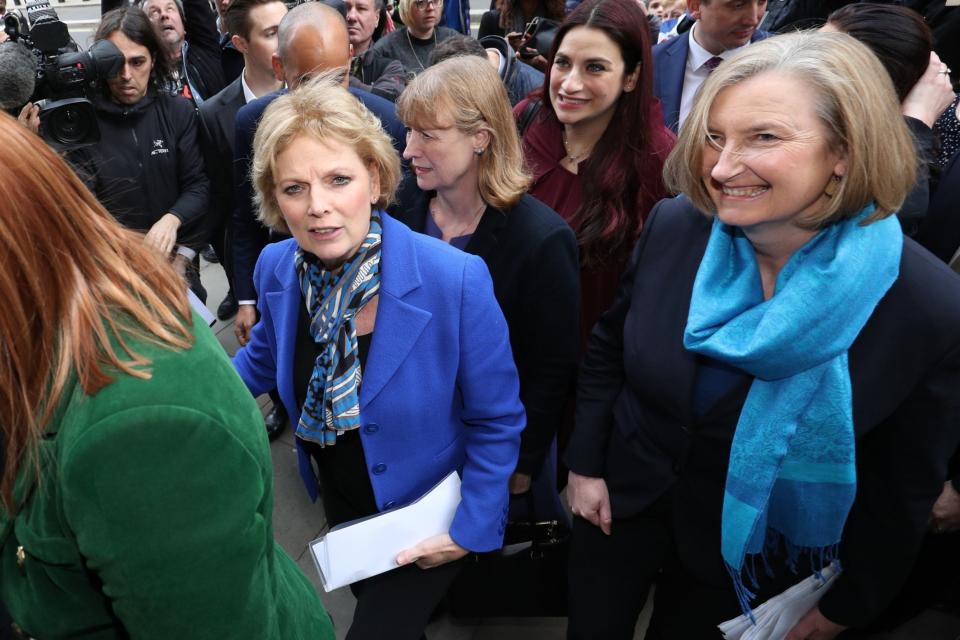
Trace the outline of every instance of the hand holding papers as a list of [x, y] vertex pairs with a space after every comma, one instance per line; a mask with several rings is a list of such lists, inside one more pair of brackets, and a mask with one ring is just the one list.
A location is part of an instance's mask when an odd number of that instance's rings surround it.
[[423, 541], [415, 546], [400, 553], [397, 558], [397, 564], [402, 566], [406, 564], [415, 563], [422, 569], [433, 568], [456, 560], [466, 555], [468, 551], [453, 541], [449, 533], [443, 533]]
[[456, 472], [451, 472], [445, 479], [423, 496], [409, 505], [336, 527], [310, 545], [310, 549], [320, 574], [326, 592], [396, 568], [399, 554], [428, 539], [448, 532], [460, 499], [460, 479]]
[[820, 599], [829, 589], [840, 572], [834, 562], [821, 572], [822, 580], [814, 574], [754, 609], [755, 625], [744, 615], [722, 623], [719, 627], [726, 640], [782, 640], [805, 614], [818, 603]]

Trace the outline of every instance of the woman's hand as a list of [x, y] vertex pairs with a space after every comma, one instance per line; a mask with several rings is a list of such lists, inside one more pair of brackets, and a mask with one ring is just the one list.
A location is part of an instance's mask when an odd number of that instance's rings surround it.
[[176, 243], [177, 232], [181, 223], [180, 219], [175, 215], [171, 213], [167, 213], [162, 216], [149, 230], [145, 236], [144, 240], [147, 245], [156, 249], [165, 255], [169, 254], [173, 249]]
[[960, 495], [949, 480], [944, 485], [942, 492], [932, 509], [930, 520], [930, 528], [935, 533], [945, 533], [960, 530]]
[[512, 495], [524, 494], [530, 490], [532, 479], [530, 475], [518, 472], [514, 472], [509, 479], [509, 493]]
[[39, 118], [39, 106], [29, 101], [21, 110], [18, 119], [20, 123], [35, 134], [39, 134], [40, 119]]
[[567, 493], [569, 504], [574, 515], [585, 519], [594, 525], [600, 527], [605, 534], [610, 535], [611, 531], [612, 517], [608, 490], [604, 479], [578, 475], [571, 471], [568, 477]]
[[257, 320], [256, 306], [252, 304], [240, 304], [234, 320], [234, 332], [240, 346], [245, 346], [249, 341], [252, 328]]
[[950, 80], [950, 76], [946, 65], [942, 63], [936, 53], [931, 52], [930, 61], [926, 70], [904, 99], [901, 108], [903, 115], [915, 118], [923, 122], [931, 128], [942, 113], [955, 99]]
[[402, 566], [415, 562], [421, 569], [430, 569], [459, 559], [465, 556], [468, 551], [454, 542], [447, 532], [427, 539], [413, 547], [403, 551], [396, 557], [397, 565]]
[[841, 625], [832, 622], [823, 616], [820, 612], [818, 607], [816, 605], [804, 615], [785, 637], [784, 640], [831, 640], [848, 627]]
[[[545, 57], [539, 54], [532, 57], [524, 57], [518, 52], [516, 57], [519, 60], [531, 66], [540, 71], [545, 73], [548, 65], [548, 63]], [[528, 48], [524, 49], [529, 52], [535, 50]]]
[[524, 44], [526, 40], [523, 33], [517, 32], [513, 32], [506, 34], [505, 38], [508, 42], [511, 48], [518, 51], [520, 47]]

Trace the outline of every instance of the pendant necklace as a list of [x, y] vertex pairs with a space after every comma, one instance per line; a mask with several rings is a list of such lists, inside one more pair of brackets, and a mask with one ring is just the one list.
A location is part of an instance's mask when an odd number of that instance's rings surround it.
[[[466, 232], [472, 228], [471, 233], [475, 232], [476, 223], [488, 206], [485, 202], [481, 202], [481, 205], [477, 212], [472, 215], [468, 224], [464, 226], [462, 232], [455, 234], [450, 234], [449, 237], [454, 238], [466, 235]], [[434, 222], [438, 228], [441, 228], [441, 232], [445, 234], [446, 230], [442, 229], [437, 221], [437, 216], [433, 206], [428, 206], [428, 210]]]
[[[409, 28], [406, 28], [406, 34], [407, 38], [410, 49], [422, 71], [425, 70], [425, 67], [414, 47], [410, 34]], [[433, 30], [433, 39], [434, 49], [437, 45], [436, 26]]]
[[567, 154], [564, 159], [570, 163], [575, 165], [579, 163], [580, 160], [588, 156], [592, 149], [593, 144], [578, 154], [574, 154], [570, 153], [565, 132], [562, 135], [562, 140], [565, 152]]

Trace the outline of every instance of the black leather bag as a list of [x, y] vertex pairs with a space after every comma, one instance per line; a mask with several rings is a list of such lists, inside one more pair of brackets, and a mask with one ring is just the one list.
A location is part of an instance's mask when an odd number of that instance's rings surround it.
[[503, 547], [495, 552], [470, 555], [447, 595], [447, 603], [452, 616], [463, 618], [499, 617], [562, 617], [567, 615], [567, 566], [570, 541], [569, 525], [560, 520], [537, 521], [532, 499], [528, 499], [529, 521], [507, 523]]

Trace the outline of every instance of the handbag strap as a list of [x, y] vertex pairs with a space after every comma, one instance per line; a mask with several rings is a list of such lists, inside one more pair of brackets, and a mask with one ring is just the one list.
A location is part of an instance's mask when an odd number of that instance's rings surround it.
[[518, 128], [519, 136], [522, 138], [526, 130], [535, 117], [539, 112], [542, 105], [542, 100], [537, 97], [529, 99], [518, 119]]

